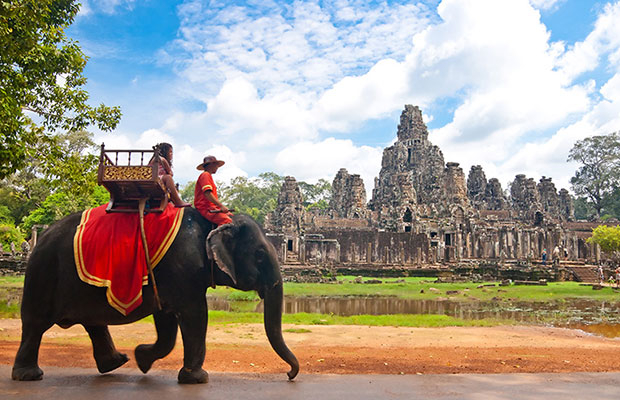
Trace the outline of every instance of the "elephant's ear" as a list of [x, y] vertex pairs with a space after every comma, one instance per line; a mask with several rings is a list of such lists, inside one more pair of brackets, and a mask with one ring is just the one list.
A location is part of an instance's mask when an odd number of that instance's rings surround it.
[[209, 233], [206, 244], [208, 257], [216, 262], [219, 268], [231, 278], [235, 285], [237, 282], [232, 254], [233, 246], [234, 236], [238, 228], [232, 224], [224, 224]]

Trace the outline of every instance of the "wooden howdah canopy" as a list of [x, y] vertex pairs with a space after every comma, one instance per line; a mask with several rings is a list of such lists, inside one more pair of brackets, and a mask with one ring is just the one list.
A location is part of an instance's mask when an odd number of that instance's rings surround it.
[[168, 193], [158, 174], [160, 162], [160, 157], [156, 146], [149, 150], [108, 150], [102, 143], [98, 173], [98, 183], [106, 188], [110, 193], [111, 200], [106, 210], [108, 212], [137, 212], [140, 200], [146, 200], [144, 212], [162, 212], [168, 204]]

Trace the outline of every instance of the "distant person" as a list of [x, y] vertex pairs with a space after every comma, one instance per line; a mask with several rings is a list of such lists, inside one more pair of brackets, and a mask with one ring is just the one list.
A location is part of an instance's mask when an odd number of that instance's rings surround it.
[[616, 288], [619, 288], [620, 286], [620, 266], [618, 266], [615, 270], [615, 274]]
[[227, 224], [232, 222], [231, 215], [228, 208], [219, 201], [217, 193], [217, 188], [212, 176], [225, 162], [221, 160], [217, 160], [215, 156], [206, 156], [201, 164], [196, 167], [197, 170], [203, 171], [196, 182], [194, 197], [194, 205], [201, 215], [214, 224], [219, 225]]
[[543, 248], [541, 257], [542, 261], [542, 265], [545, 266], [546, 266], [547, 258], [547, 252], [545, 248], [544, 250]]
[[560, 259], [560, 250], [559, 246], [556, 245], [553, 251], [553, 265], [559, 265]]
[[[173, 151], [172, 145], [166, 142], [157, 144], [156, 148], [160, 157], [160, 162], [158, 168], [158, 176], [165, 186], [175, 207], [189, 207], [191, 204], [182, 200], [179, 194], [173, 179], [172, 165]], [[152, 159], [149, 165], [154, 161]]]
[[603, 284], [605, 279], [604, 271], [602, 265], [599, 265], [597, 271], [598, 278], [599, 282], [599, 284]]

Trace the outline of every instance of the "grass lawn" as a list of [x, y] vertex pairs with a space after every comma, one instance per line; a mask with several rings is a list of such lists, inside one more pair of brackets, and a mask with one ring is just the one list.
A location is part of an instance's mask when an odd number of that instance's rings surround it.
[[[384, 283], [378, 284], [354, 283], [354, 277], [344, 276], [338, 278], [338, 283], [321, 284], [307, 283], [285, 283], [284, 290], [286, 296], [338, 297], [349, 296], [391, 296], [404, 299], [436, 300], [448, 298], [453, 301], [534, 302], [563, 302], [569, 299], [583, 299], [604, 302], [616, 302], [620, 300], [620, 292], [607, 287], [600, 290], [593, 290], [591, 286], [583, 286], [575, 282], [552, 282], [545, 286], [499, 286], [495, 283], [435, 283], [433, 278], [397, 278], [381, 279]], [[406, 314], [373, 316], [369, 315], [344, 316], [317, 314], [297, 313], [283, 315], [283, 323], [303, 325], [374, 325], [420, 327], [463, 326], [486, 326], [515, 323], [508, 320], [495, 320], [491, 319], [469, 320], [440, 315], [422, 315]], [[262, 323], [263, 314], [253, 312], [259, 299], [255, 292], [245, 292], [225, 287], [208, 290], [208, 295], [225, 298], [232, 303], [235, 312], [209, 311], [211, 324], [251, 323]], [[23, 285], [23, 276], [0, 277], [0, 318], [19, 318], [19, 304], [16, 299]], [[152, 316], [144, 320], [152, 322]], [[364, 282], [373, 278], [363, 278]]]
[[[285, 283], [284, 292], [286, 296], [310, 296], [331, 297], [354, 296], [392, 296], [405, 299], [425, 299], [429, 300], [449, 297], [453, 300], [466, 301], [526, 301], [537, 302], [560, 301], [568, 299], [585, 299], [597, 301], [620, 301], [620, 292], [607, 288], [600, 290], [593, 290], [591, 286], [582, 286], [576, 282], [551, 282], [546, 286], [531, 286], [521, 285], [499, 286], [496, 282], [478, 283], [465, 282], [461, 283], [435, 283], [433, 278], [421, 278], [381, 279], [384, 283], [378, 284], [353, 283], [354, 277], [338, 277], [338, 283], [321, 284], [313, 283]], [[237, 290], [223, 287], [208, 290], [208, 295], [223, 297], [233, 300], [257, 300], [258, 296], [253, 292], [241, 292]], [[365, 281], [375, 278], [364, 278]], [[458, 293], [446, 293], [449, 291]]]

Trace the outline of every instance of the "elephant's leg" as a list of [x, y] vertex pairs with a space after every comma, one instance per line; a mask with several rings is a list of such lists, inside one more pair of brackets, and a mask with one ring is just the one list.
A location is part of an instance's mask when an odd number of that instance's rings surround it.
[[107, 326], [97, 326], [83, 325], [90, 337], [93, 347], [93, 353], [99, 373], [104, 373], [109, 372], [125, 364], [129, 359], [126, 354], [118, 352], [111, 337]]
[[176, 316], [172, 313], [165, 313], [160, 311], [153, 314], [157, 333], [157, 341], [153, 344], [143, 344], [136, 347], [135, 352], [135, 358], [140, 369], [143, 373], [147, 373], [154, 361], [162, 358], [169, 354], [175, 346], [178, 328], [178, 321]]
[[202, 369], [205, 356], [205, 343], [208, 317], [207, 312], [206, 298], [204, 295], [199, 299], [193, 299], [191, 305], [185, 310], [179, 313], [179, 324], [183, 340], [184, 352], [184, 363], [183, 368], [179, 371], [178, 378], [179, 383], [208, 383], [208, 373]]
[[12, 379], [22, 381], [42, 380], [43, 372], [38, 365], [38, 357], [40, 345], [43, 333], [54, 324], [50, 322], [34, 322], [22, 320], [22, 334], [20, 346], [17, 353], [12, 371]]

